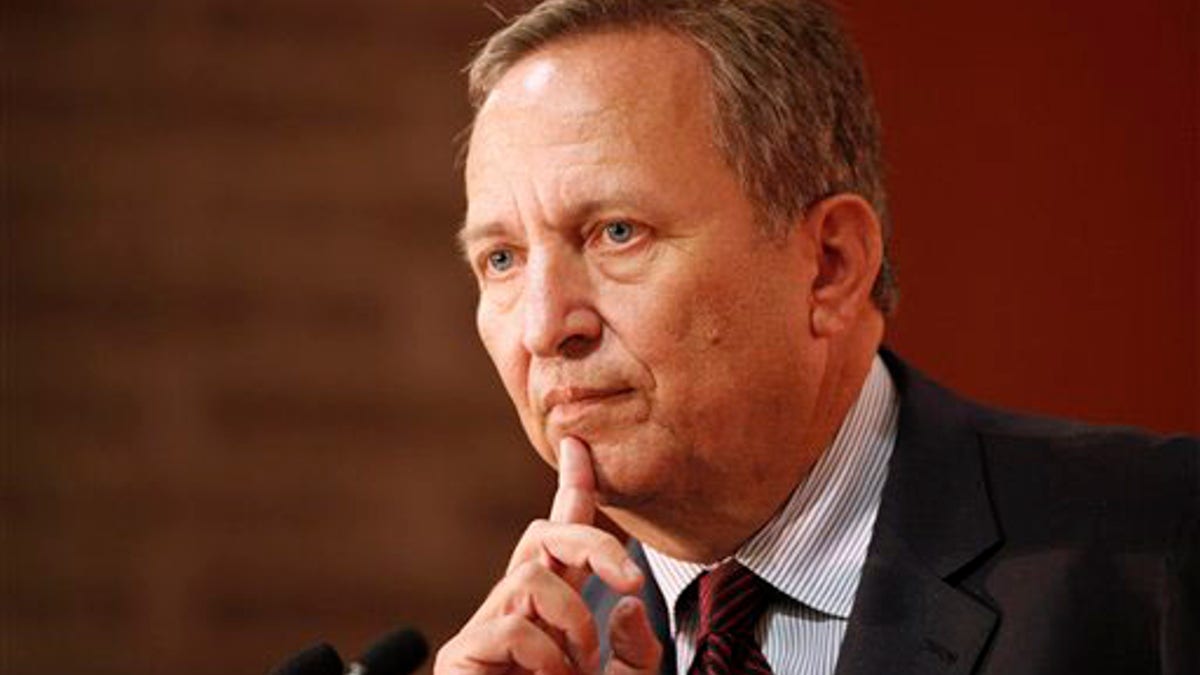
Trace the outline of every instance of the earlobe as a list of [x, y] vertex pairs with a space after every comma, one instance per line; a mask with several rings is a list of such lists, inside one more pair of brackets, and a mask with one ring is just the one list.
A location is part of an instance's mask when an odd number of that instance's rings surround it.
[[806, 214], [804, 226], [809, 229], [818, 248], [817, 261], [818, 269], [813, 282], [811, 302], [811, 323], [814, 333], [819, 336], [831, 336], [846, 330], [860, 313], [871, 308], [871, 289], [879, 272], [882, 260], [882, 229], [877, 214], [866, 200], [855, 194], [844, 193], [829, 197], [812, 206]]

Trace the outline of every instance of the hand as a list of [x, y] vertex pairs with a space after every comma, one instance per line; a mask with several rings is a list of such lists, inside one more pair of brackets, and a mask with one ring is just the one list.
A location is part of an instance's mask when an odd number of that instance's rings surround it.
[[[595, 512], [595, 483], [588, 449], [580, 440], [568, 436], [558, 445], [559, 480], [549, 520], [537, 520], [528, 527], [514, 551], [506, 573], [466, 626], [438, 652], [434, 669], [437, 675], [542, 673], [550, 675], [598, 674], [600, 657], [595, 625], [578, 591], [589, 574], [595, 574], [616, 591], [633, 594], [643, 585], [642, 573], [616, 538], [592, 525]], [[609, 675], [647, 675], [658, 672], [661, 652], [640, 598], [624, 597], [612, 611], [608, 630], [613, 653], [605, 673]]]

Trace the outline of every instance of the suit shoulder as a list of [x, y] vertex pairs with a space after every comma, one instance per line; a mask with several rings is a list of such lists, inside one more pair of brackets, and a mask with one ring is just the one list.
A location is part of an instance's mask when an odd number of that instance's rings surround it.
[[1132, 426], [1100, 425], [1075, 420], [1019, 413], [987, 407], [976, 404], [969, 404], [973, 409], [973, 419], [980, 434], [986, 437], [1052, 445], [1067, 448], [1080, 448], [1085, 447], [1123, 449], [1129, 452], [1162, 450], [1171, 453], [1179, 453], [1182, 460], [1200, 451], [1200, 439], [1182, 434], [1165, 435]]
[[1015, 535], [1022, 530], [1044, 537], [1049, 531], [1098, 543], [1106, 542], [1123, 547], [1157, 548], [1178, 538], [1180, 530], [1195, 522], [1200, 512], [1200, 443], [1195, 437], [1159, 435], [1130, 427], [1102, 426], [1048, 418], [984, 411], [977, 427], [984, 455], [990, 491], [997, 510]]
[[975, 426], [985, 447], [993, 453], [1008, 453], [1018, 455], [1028, 462], [1053, 464], [1058, 461], [1081, 462], [1126, 469], [1141, 468], [1180, 480], [1196, 479], [1200, 468], [1200, 438], [1184, 435], [1164, 435], [1133, 427], [1096, 425], [1078, 421], [1012, 413], [976, 407]]

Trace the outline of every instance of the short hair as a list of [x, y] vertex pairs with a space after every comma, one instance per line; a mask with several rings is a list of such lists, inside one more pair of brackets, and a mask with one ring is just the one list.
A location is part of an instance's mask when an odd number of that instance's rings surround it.
[[883, 261], [871, 291], [872, 302], [886, 315], [892, 313], [899, 297], [890, 251], [891, 227], [886, 205], [879, 122], [858, 52], [841, 29], [831, 8], [813, 0], [549, 0], [514, 18], [488, 39], [469, 66], [469, 95], [476, 113], [501, 78], [520, 60], [553, 42], [572, 37], [612, 31], [657, 28], [684, 36], [699, 46], [709, 61], [714, 103], [716, 143], [771, 233], [780, 234], [815, 202], [839, 192], [854, 192], [868, 201], [879, 215], [883, 230]]

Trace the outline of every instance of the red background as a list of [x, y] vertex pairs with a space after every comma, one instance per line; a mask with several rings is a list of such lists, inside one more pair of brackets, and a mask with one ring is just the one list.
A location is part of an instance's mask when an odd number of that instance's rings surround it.
[[1198, 307], [1198, 145], [1196, 4], [1184, 2], [1113, 3], [1075, 2], [964, 3], [954, 2], [890, 3], [852, 3], [848, 21], [865, 54], [883, 118], [904, 299], [890, 340], [905, 355], [958, 389], [1002, 405], [1092, 420], [1142, 425], [1164, 430], [1200, 431]]

